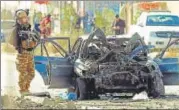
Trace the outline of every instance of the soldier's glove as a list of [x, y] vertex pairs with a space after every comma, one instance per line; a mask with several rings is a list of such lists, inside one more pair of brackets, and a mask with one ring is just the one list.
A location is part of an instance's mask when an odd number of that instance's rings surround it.
[[40, 41], [40, 33], [36, 32], [38, 31], [33, 30], [32, 32], [35, 34], [33, 36], [36, 41]]

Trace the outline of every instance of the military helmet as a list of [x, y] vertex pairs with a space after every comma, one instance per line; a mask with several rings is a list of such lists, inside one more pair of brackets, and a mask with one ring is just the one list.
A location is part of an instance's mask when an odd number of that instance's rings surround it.
[[19, 18], [27, 17], [28, 16], [26, 11], [24, 10], [19, 10], [17, 11], [16, 12], [16, 19], [21, 19]]

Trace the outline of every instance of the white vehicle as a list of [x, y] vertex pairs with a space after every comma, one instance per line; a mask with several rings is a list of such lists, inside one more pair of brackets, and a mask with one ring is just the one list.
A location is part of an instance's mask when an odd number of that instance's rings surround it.
[[[129, 33], [131, 34], [136, 32], [140, 33], [138, 34], [143, 37], [146, 44], [155, 46], [155, 48], [163, 48], [167, 45], [169, 38], [170, 37], [174, 38], [172, 39], [179, 38], [179, 16], [168, 11], [154, 11], [152, 12], [143, 12], [140, 17], [139, 17], [136, 25], [131, 25]], [[176, 44], [177, 47], [179, 47], [179, 44]]]

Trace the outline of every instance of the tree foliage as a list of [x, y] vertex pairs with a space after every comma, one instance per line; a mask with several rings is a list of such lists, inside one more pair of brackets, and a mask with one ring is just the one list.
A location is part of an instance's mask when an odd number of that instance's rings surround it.
[[61, 25], [62, 29], [61, 27], [63, 33], [64, 32], [70, 32], [68, 31], [73, 30], [72, 27], [73, 29], [75, 22], [76, 24], [77, 19], [77, 15], [75, 11], [75, 10], [71, 4], [66, 4], [62, 9], [61, 13], [62, 11], [61, 15], [62, 13]]
[[[85, 32], [81, 31], [84, 29], [80, 28], [79, 30], [77, 29], [75, 29], [75, 25], [77, 21], [78, 16], [76, 12], [75, 11], [75, 10], [72, 5], [73, 4], [66, 4], [63, 8], [62, 6], [61, 14], [61, 18], [62, 16], [61, 21], [61, 31], [60, 35], [57, 36], [65, 36], [70, 37], [71, 43], [73, 45], [77, 38]], [[66, 44], [61, 42], [60, 42], [64, 47]]]
[[114, 12], [112, 9], [104, 8], [102, 12], [98, 11], [95, 12], [96, 17], [95, 20], [95, 25], [100, 28], [104, 30], [105, 34], [108, 34], [106, 35], [111, 34], [112, 34], [111, 27], [114, 20], [115, 13]]
[[134, 14], [132, 24], [136, 24], [137, 22], [137, 20], [141, 14], [142, 11], [141, 10], [137, 10], [136, 14], [135, 12]]
[[126, 6], [124, 4], [121, 8], [120, 14], [119, 14], [121, 19], [125, 19], [126, 15]]

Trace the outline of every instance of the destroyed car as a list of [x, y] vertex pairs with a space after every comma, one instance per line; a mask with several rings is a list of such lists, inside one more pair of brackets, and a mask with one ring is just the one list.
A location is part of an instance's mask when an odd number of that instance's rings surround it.
[[[86, 40], [84, 40], [79, 48], [79, 52], [78, 56], [75, 56], [74, 70], [76, 74], [80, 77], [77, 82], [77, 86], [79, 82], [79, 84], [76, 88], [80, 98], [86, 98], [85, 93], [88, 97], [91, 92], [94, 93], [101, 94], [107, 92], [135, 92], [133, 93], [140, 92], [146, 90], [149, 96], [157, 97], [164, 94], [164, 87], [162, 79], [162, 74], [158, 66], [152, 59], [148, 58], [148, 48], [142, 39], [138, 34], [134, 34], [131, 39], [118, 38], [112, 37], [114, 38], [107, 38], [104, 34], [100, 29], [96, 29], [92, 34], [90, 34]], [[86, 91], [82, 89], [88, 90]]]
[[[50, 38], [42, 39], [36, 47], [41, 49], [41, 55], [35, 55], [35, 66], [42, 76], [46, 84], [50, 85], [49, 88], [67, 88], [75, 86], [75, 90], [77, 94], [80, 99], [85, 99], [90, 98], [94, 96], [108, 92], [130, 92], [134, 93], [143, 91], [147, 91], [148, 95], [153, 97], [157, 97], [164, 94], [164, 87], [162, 79], [162, 74], [159, 68], [158, 64], [148, 57], [148, 48], [145, 44], [141, 37], [137, 34], [133, 35], [132, 38], [105, 36], [101, 29], [97, 28], [89, 35], [81, 37], [76, 41], [71, 51], [70, 42], [69, 38], [64, 37], [54, 38]], [[52, 44], [55, 48], [62, 55], [56, 56], [50, 56], [45, 45], [47, 42]], [[54, 40], [60, 40], [67, 41], [68, 47], [68, 51]], [[43, 55], [45, 51], [46, 55], [47, 56]]]

